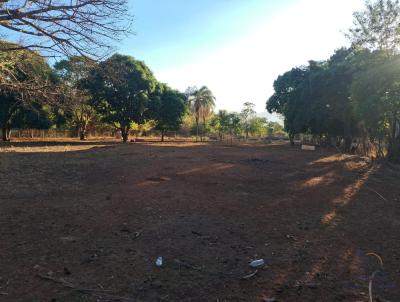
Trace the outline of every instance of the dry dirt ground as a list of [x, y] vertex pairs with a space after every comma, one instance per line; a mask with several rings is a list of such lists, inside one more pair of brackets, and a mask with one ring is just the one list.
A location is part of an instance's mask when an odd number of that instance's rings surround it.
[[[366, 255], [373, 251], [383, 259], [383, 267], [373, 280], [374, 301], [400, 301], [400, 167], [382, 166], [356, 156], [344, 156], [325, 150], [309, 152], [285, 145], [252, 145], [228, 146], [216, 144], [172, 143], [140, 143], [124, 145], [113, 141], [65, 142], [16, 142], [0, 147], [0, 301], [56, 302], [75, 301], [350, 301], [368, 301], [368, 278], [378, 266], [377, 257]], [[248, 262], [262, 257], [267, 264], [255, 274]], [[163, 267], [156, 267], [155, 259], [163, 256]]]

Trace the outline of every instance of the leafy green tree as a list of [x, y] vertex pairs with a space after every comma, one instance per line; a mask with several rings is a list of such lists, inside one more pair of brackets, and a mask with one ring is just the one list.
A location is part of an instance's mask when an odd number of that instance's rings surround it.
[[241, 116], [244, 126], [244, 130], [246, 135], [246, 139], [248, 138], [250, 130], [250, 123], [251, 119], [253, 119], [256, 113], [255, 109], [254, 111], [255, 105], [255, 104], [250, 102], [246, 102], [243, 104], [243, 108], [241, 112]]
[[393, 56], [382, 60], [382, 56], [378, 53], [371, 54], [376, 59], [370, 59], [357, 73], [352, 89], [352, 99], [355, 105], [355, 109], [367, 132], [373, 141], [376, 137], [380, 142], [384, 136], [389, 137], [388, 158], [393, 161], [400, 161], [400, 135], [399, 131], [400, 119], [400, 71], [398, 67], [400, 64], [400, 56]]
[[136, 60], [132, 57], [118, 54], [116, 54], [103, 62], [99, 63], [97, 67], [90, 71], [89, 75], [83, 86], [88, 89], [93, 96], [94, 102], [104, 121], [111, 124], [120, 129], [124, 143], [128, 141], [129, 133], [133, 122], [140, 124], [144, 119], [144, 113], [147, 107], [150, 96], [154, 92], [157, 82], [151, 70], [146, 66], [144, 62]]
[[229, 132], [231, 136], [239, 136], [242, 132], [243, 130], [241, 121], [241, 117], [239, 113], [237, 113], [233, 112], [233, 113], [228, 114], [228, 125]]
[[15, 115], [12, 120], [11, 128], [22, 129], [48, 129], [56, 124], [56, 117], [52, 111], [50, 107], [42, 105], [38, 103], [34, 103], [28, 108], [21, 108]]
[[164, 136], [167, 131], [177, 131], [182, 123], [186, 108], [185, 105], [185, 96], [178, 91], [170, 89], [167, 85], [163, 84], [159, 84], [156, 90], [149, 103], [148, 116], [155, 121], [155, 129], [160, 130], [161, 132], [161, 141], [164, 141]]
[[256, 117], [256, 116], [252, 118], [249, 121], [248, 127], [245, 129], [253, 136], [263, 136], [267, 135], [268, 129], [268, 122], [266, 118], [262, 117]]
[[91, 102], [91, 95], [81, 87], [83, 82], [88, 76], [91, 69], [95, 67], [95, 62], [87, 58], [79, 56], [75, 56], [68, 59], [57, 62], [54, 66], [56, 73], [64, 85], [64, 90], [69, 102], [65, 108], [71, 118], [72, 124], [81, 140], [85, 139], [88, 125], [96, 116], [96, 111]]
[[225, 134], [228, 134], [230, 131], [230, 117], [229, 113], [225, 110], [219, 110], [218, 114], [214, 115], [211, 121], [211, 126], [213, 127], [221, 141], [223, 140]]
[[[361, 73], [354, 85], [354, 94], [361, 117], [366, 127], [370, 129], [370, 133], [377, 132], [372, 129], [378, 129], [378, 131], [384, 131], [388, 128], [389, 145], [388, 152], [388, 158], [392, 161], [400, 161], [400, 119], [399, 115], [400, 109], [400, 104], [398, 101], [398, 75], [397, 71], [399, 62], [398, 58], [400, 41], [400, 4], [398, 0], [379, 0], [372, 2], [366, 2], [366, 6], [365, 10], [354, 13], [354, 26], [349, 31], [348, 36], [354, 45], [366, 48], [372, 53], [367, 58], [366, 64], [360, 64], [366, 66], [361, 68]], [[370, 105], [369, 110], [366, 109], [360, 98], [363, 88], [372, 94], [367, 95], [365, 103]]]
[[267, 107], [268, 112], [282, 114], [284, 117], [285, 128], [288, 133], [292, 146], [294, 143], [294, 138], [295, 134], [304, 132], [307, 128], [305, 119], [307, 115], [304, 108], [305, 108], [302, 97], [303, 93], [303, 88], [307, 85], [308, 75], [308, 68], [304, 67], [300, 68], [295, 68], [279, 76], [274, 83], [274, 93], [267, 102]]
[[320, 62], [310, 61], [308, 66], [300, 68], [295, 68], [281, 76], [274, 83], [275, 91], [274, 95], [267, 101], [267, 111], [280, 113], [284, 116], [285, 128], [293, 145], [293, 136], [298, 133], [308, 133], [317, 136], [321, 139], [324, 138], [330, 143], [331, 139], [334, 138], [345, 141], [345, 149], [349, 149], [351, 143], [351, 139], [355, 132], [355, 127], [356, 123], [351, 102], [349, 101], [351, 92], [351, 85], [356, 67], [354, 60], [354, 54], [348, 49], [339, 49], [335, 53], [329, 60]]

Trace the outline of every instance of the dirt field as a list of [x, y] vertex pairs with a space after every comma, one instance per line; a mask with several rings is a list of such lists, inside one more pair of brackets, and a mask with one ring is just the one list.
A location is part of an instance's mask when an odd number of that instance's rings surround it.
[[[356, 156], [341, 156], [325, 150], [309, 152], [283, 145], [232, 146], [185, 143], [140, 143], [123, 145], [112, 141], [12, 143], [12, 147], [0, 144], [0, 301], [58, 302], [73, 301], [344, 301], [368, 301], [368, 279], [377, 266], [377, 260], [366, 253], [375, 252], [383, 258], [384, 265], [373, 281], [375, 301], [400, 301], [400, 168], [376, 165]], [[253, 276], [248, 276], [256, 271], [249, 266], [250, 261], [262, 257], [267, 264]], [[160, 255], [164, 260], [163, 267], [156, 267], [155, 260]]]

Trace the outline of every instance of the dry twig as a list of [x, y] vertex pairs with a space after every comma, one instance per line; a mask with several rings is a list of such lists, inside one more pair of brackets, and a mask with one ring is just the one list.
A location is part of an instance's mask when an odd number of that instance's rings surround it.
[[389, 201], [379, 193], [373, 189], [368, 187], [366, 187], [368, 190], [373, 192], [381, 198], [382, 200], [387, 201]]
[[381, 257], [378, 254], [374, 253], [368, 253], [367, 256], [373, 256], [377, 258], [379, 262], [379, 266], [371, 275], [369, 279], [369, 302], [373, 302], [373, 295], [372, 291], [373, 281], [377, 273], [382, 269], [383, 265], [383, 261]]
[[255, 276], [258, 272], [258, 270], [256, 270], [252, 273], [242, 277], [241, 279], [247, 280], [250, 279]]

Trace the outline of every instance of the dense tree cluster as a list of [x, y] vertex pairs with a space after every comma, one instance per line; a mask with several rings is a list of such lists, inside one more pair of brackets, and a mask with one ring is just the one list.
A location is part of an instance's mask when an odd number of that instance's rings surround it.
[[344, 150], [349, 151], [355, 138], [361, 138], [364, 152], [368, 149], [366, 145], [374, 145], [378, 156], [385, 156], [394, 161], [400, 161], [400, 55], [398, 50], [400, 35], [400, 26], [398, 21], [400, 13], [400, 6], [398, 1], [380, 0], [372, 4], [368, 3], [365, 11], [355, 13], [354, 27], [350, 30], [348, 35], [353, 43], [351, 48], [343, 48], [336, 51], [332, 57], [325, 61], [310, 61], [308, 65], [294, 68], [278, 77], [274, 83], [274, 93], [267, 102], [267, 111], [283, 114], [286, 129], [292, 142], [296, 134], [304, 133], [313, 135], [321, 141], [342, 146]]
[[129, 132], [135, 124], [143, 124], [147, 121], [154, 120], [156, 129], [161, 130], [163, 137], [165, 132], [175, 130], [181, 125], [183, 116], [187, 110], [187, 104], [185, 95], [169, 88], [166, 84], [158, 83], [150, 69], [141, 61], [136, 60], [132, 57], [116, 54], [105, 60], [97, 62], [81, 56], [76, 56], [57, 62], [52, 69], [43, 57], [30, 50], [24, 49], [7, 53], [10, 57], [21, 52], [25, 55], [23, 62], [12, 67], [15, 80], [22, 84], [32, 80], [46, 87], [47, 92], [39, 95], [37, 88], [34, 94], [27, 93], [23, 90], [9, 89], [0, 89], [0, 124], [2, 131], [2, 139], [6, 141], [10, 139], [9, 135], [12, 128], [47, 128], [61, 126], [75, 129], [77, 134], [81, 139], [85, 139], [88, 125], [95, 122], [111, 126], [120, 130], [124, 142], [128, 141]]
[[255, 105], [250, 102], [244, 102], [242, 111], [240, 113], [234, 112], [228, 112], [225, 110], [219, 110], [218, 113], [213, 115], [210, 120], [207, 129], [210, 133], [216, 135], [219, 140], [223, 140], [227, 135], [230, 138], [237, 137], [247, 139], [251, 136], [254, 137], [278, 137], [285, 138], [286, 136], [282, 126], [277, 122], [270, 122], [264, 117], [260, 117], [256, 115], [256, 111], [254, 109]]

